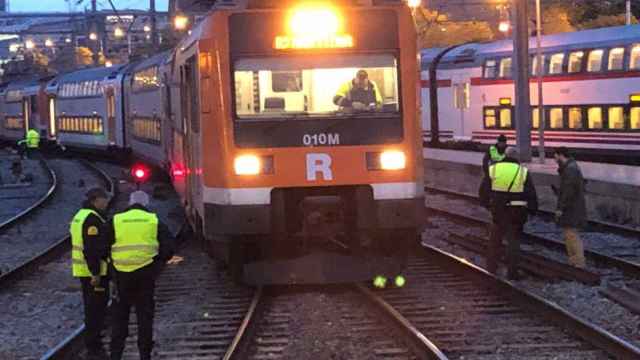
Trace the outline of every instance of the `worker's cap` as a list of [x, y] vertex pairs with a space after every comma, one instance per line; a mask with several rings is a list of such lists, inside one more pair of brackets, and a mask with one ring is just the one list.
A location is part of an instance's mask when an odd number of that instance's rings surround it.
[[147, 207], [150, 201], [149, 196], [149, 195], [143, 191], [139, 190], [130, 194], [129, 203], [130, 207], [132, 205], [138, 204]]
[[109, 195], [104, 189], [95, 187], [97, 188], [93, 188], [86, 192], [85, 196], [88, 201], [93, 201], [99, 198], [105, 199], [109, 199]]
[[502, 134], [498, 136], [497, 141], [498, 142], [502, 142], [506, 143], [507, 141], [507, 137], [503, 134]]
[[517, 148], [515, 147], [508, 147], [505, 151], [506, 158], [507, 157], [515, 159], [519, 159], [519, 152]]
[[357, 74], [356, 72], [356, 77], [361, 80], [367, 79], [368, 77], [368, 73], [364, 70], [360, 69], [362, 70], [358, 70]]

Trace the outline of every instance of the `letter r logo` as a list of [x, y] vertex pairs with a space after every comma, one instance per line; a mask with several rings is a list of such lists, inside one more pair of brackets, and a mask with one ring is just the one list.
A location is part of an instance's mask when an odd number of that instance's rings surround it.
[[318, 153], [308, 153], [306, 157], [307, 181], [317, 181], [317, 174], [321, 172], [322, 179], [326, 181], [333, 180], [333, 177], [331, 167], [332, 162], [331, 158], [328, 154]]

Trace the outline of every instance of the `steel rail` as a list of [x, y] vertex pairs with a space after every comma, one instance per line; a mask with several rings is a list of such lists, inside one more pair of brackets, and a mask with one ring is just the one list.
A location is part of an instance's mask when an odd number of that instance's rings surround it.
[[255, 319], [255, 315], [258, 307], [263, 298], [263, 287], [258, 287], [254, 294], [252, 301], [235, 336], [222, 359], [224, 360], [239, 359], [239, 355], [241, 347], [240, 344], [247, 341], [247, 336], [251, 322]]

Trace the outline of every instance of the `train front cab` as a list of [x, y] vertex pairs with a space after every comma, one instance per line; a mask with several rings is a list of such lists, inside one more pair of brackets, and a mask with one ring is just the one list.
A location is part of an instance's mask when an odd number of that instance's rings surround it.
[[[201, 29], [197, 61], [200, 101], [182, 109], [187, 124], [193, 112], [200, 113], [200, 144], [192, 143], [187, 187], [201, 193], [201, 220], [207, 247], [230, 265], [234, 274], [243, 273], [244, 281], [255, 284], [344, 282], [371, 279], [377, 275], [395, 276], [404, 269], [408, 248], [420, 232], [423, 204], [421, 129], [417, 116], [418, 96], [415, 81], [417, 71], [416, 38], [410, 11], [399, 1], [396, 6], [374, 7], [303, 7], [273, 10], [216, 11]], [[363, 69], [376, 84], [384, 100], [377, 108], [359, 111], [339, 107], [332, 102], [337, 89]], [[189, 68], [181, 67], [182, 80], [190, 78]]]

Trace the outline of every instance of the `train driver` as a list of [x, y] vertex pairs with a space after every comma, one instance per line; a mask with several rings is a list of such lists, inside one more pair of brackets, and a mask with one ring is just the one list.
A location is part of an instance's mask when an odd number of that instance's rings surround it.
[[332, 101], [337, 105], [343, 108], [351, 108], [355, 110], [363, 110], [380, 108], [382, 105], [382, 97], [378, 87], [373, 81], [368, 78], [368, 73], [364, 70], [360, 69], [356, 74], [355, 78], [346, 82], [339, 87]]

